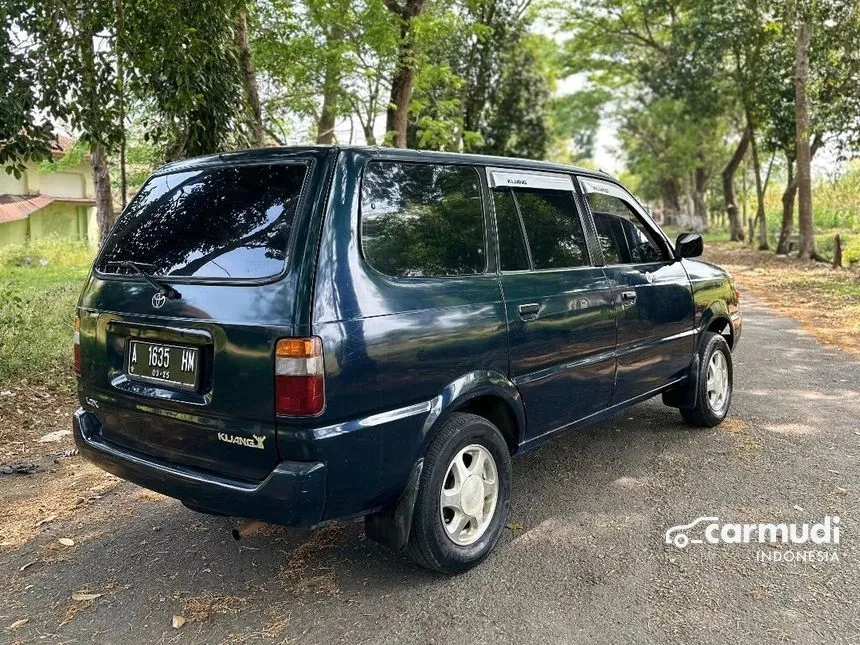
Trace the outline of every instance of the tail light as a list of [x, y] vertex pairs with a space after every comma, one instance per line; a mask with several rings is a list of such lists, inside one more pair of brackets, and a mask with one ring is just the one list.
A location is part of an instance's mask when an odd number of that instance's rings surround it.
[[75, 315], [74, 320], [73, 351], [73, 371], [77, 376], [81, 376], [81, 364], [80, 341], [80, 328], [81, 324], [79, 315]]
[[277, 342], [275, 357], [275, 407], [277, 415], [304, 416], [312, 416], [321, 413], [325, 407], [324, 372], [321, 340], [312, 336], [311, 338], [293, 338], [281, 339]]

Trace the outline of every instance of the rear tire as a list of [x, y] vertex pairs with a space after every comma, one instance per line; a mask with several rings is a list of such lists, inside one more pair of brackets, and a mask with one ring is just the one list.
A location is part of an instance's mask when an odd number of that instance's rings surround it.
[[731, 352], [723, 336], [712, 332], [706, 332], [700, 351], [698, 386], [695, 408], [681, 408], [680, 412], [683, 418], [688, 424], [699, 427], [715, 427], [724, 420], [730, 408], [733, 388], [733, 369]]
[[427, 450], [421, 475], [406, 552], [413, 561], [426, 568], [448, 574], [464, 572], [486, 559], [500, 538], [509, 514], [511, 473], [509, 449], [500, 431], [485, 418], [472, 414], [454, 413], [444, 425]]

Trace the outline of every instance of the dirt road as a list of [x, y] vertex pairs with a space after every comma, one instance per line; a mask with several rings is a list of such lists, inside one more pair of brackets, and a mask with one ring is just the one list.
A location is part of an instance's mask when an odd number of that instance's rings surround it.
[[[860, 643], [860, 510], [860, 361], [823, 346], [793, 323], [746, 299], [745, 335], [735, 356], [736, 392], [730, 419], [715, 431], [685, 428], [676, 412], [653, 400], [597, 425], [565, 436], [515, 460], [511, 523], [495, 554], [480, 568], [453, 579], [430, 574], [364, 539], [360, 523], [336, 525], [311, 534], [274, 528], [235, 544], [229, 534], [231, 521], [193, 514], [178, 503], [124, 483], [89, 482], [81, 462], [59, 470], [64, 477], [79, 476], [94, 493], [70, 512], [42, 525], [33, 539], [0, 553], [0, 641], [142, 643], [294, 642], [309, 643], [497, 643], [501, 642], [630, 643], [821, 642]], [[826, 515], [840, 515], [841, 537], [839, 545], [781, 548], [780, 552], [816, 548], [839, 562], [758, 562], [759, 544], [692, 544], [684, 551], [663, 544], [666, 528], [709, 515], [726, 522], [818, 522]], [[173, 615], [187, 621], [179, 629], [172, 627]], [[62, 546], [59, 537], [74, 540], [74, 546]]]

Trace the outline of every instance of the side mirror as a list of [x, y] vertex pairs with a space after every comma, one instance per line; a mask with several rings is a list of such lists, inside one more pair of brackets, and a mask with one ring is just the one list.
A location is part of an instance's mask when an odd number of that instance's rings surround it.
[[675, 246], [676, 254], [678, 258], [691, 258], [701, 256], [703, 249], [703, 240], [700, 234], [696, 233], [682, 233], [677, 238]]

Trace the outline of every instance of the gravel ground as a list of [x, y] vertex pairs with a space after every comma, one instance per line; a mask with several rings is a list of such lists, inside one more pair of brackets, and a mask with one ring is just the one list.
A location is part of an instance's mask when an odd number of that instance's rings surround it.
[[[311, 534], [272, 527], [235, 544], [229, 536], [230, 520], [197, 515], [174, 502], [124, 482], [68, 517], [51, 522], [36, 538], [0, 556], [0, 642], [197, 643], [244, 642], [361, 643], [365, 642], [468, 643], [531, 642], [599, 643], [860, 642], [858, 499], [860, 492], [860, 361], [821, 345], [796, 324], [747, 299], [744, 335], [735, 357], [736, 389], [730, 419], [715, 430], [692, 430], [683, 425], [677, 412], [651, 400], [615, 418], [565, 436], [515, 460], [511, 524], [493, 556], [477, 569], [453, 579], [432, 574], [364, 539], [360, 523], [334, 525]], [[710, 514], [728, 522], [816, 522], [828, 514], [841, 516], [841, 543], [816, 547], [839, 562], [758, 562], [759, 545], [695, 544], [682, 551], [662, 543], [665, 529]], [[61, 536], [74, 540], [73, 547], [59, 544]]]

